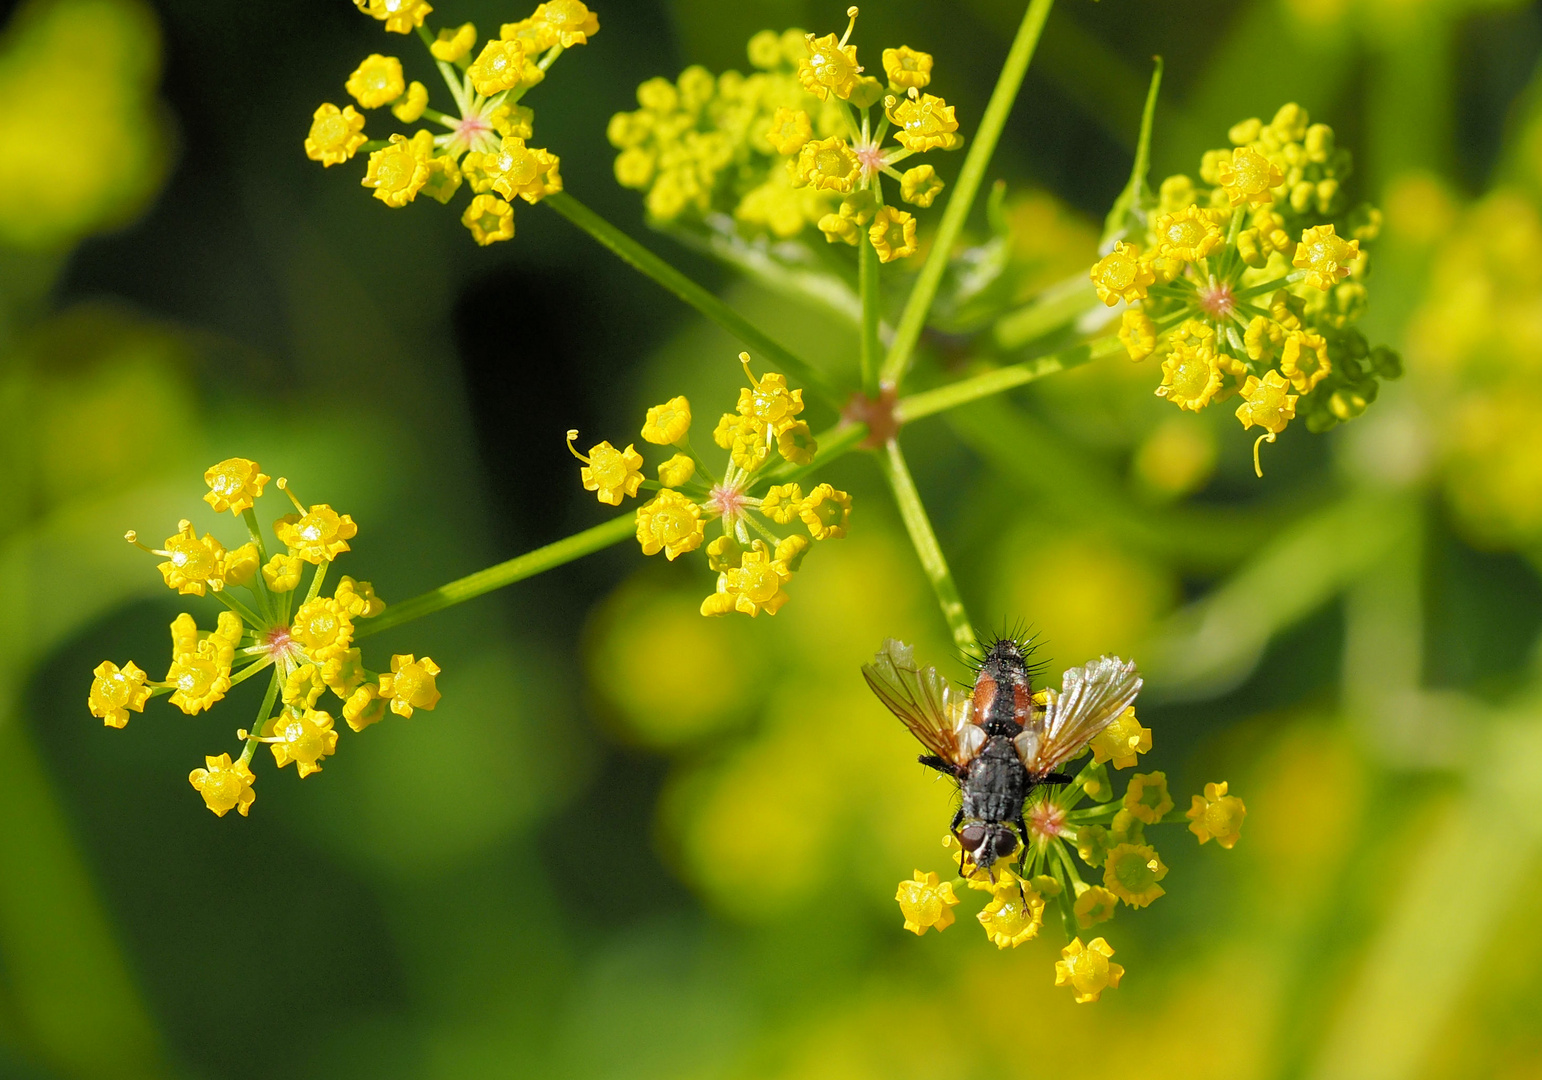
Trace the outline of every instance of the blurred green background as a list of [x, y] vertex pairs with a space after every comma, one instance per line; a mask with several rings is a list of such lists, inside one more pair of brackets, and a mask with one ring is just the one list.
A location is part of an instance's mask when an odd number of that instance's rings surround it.
[[[199, 500], [206, 465], [242, 454], [361, 523], [345, 568], [394, 601], [605, 519], [561, 445], [564, 428], [624, 443], [647, 405], [686, 391], [703, 417], [730, 404], [737, 346], [543, 208], [520, 208], [516, 240], [483, 250], [437, 205], [390, 212], [358, 189], [356, 168], [318, 169], [300, 148], [311, 112], [368, 52], [421, 53], [341, 0], [32, 0], [0, 8], [0, 856], [0, 1077], [1035, 1077], [1062, 1070], [1147, 1077], [1542, 1078], [1542, 244], [1542, 12], [1533, 4], [1471, 0], [1064, 0], [1053, 15], [991, 173], [1008, 180], [1017, 258], [1050, 281], [1092, 262], [1100, 219], [1126, 178], [1151, 55], [1167, 59], [1153, 176], [1190, 171], [1233, 122], [1296, 99], [1356, 152], [1358, 192], [1386, 208], [1366, 333], [1403, 349], [1409, 372], [1363, 418], [1319, 438], [1293, 427], [1252, 477], [1246, 435], [1226, 409], [1183, 415], [1153, 396], [1155, 369], [1114, 358], [907, 429], [903, 440], [972, 612], [982, 628], [1030, 621], [1061, 668], [1108, 649], [1135, 655], [1151, 675], [1141, 709], [1176, 795], [1225, 778], [1251, 811], [1234, 853], [1167, 836], [1168, 896], [1103, 928], [1129, 973], [1097, 1006], [1077, 1006], [1051, 983], [1059, 933], [999, 954], [971, 923], [919, 940], [901, 930], [893, 882], [941, 862], [949, 793], [914, 764], [915, 746], [863, 687], [856, 668], [887, 634], [914, 641], [956, 677], [941, 619], [871, 461], [853, 455], [822, 476], [855, 493], [852, 537], [811, 558], [777, 619], [704, 621], [694, 611], [712, 579], [694, 558], [667, 565], [623, 546], [386, 635], [385, 647], [434, 656], [444, 669], [440, 709], [345, 738], [321, 778], [264, 768], [250, 819], [208, 815], [184, 778], [206, 753], [225, 751], [261, 692], [245, 685], [211, 719], [153, 705], [124, 731], [103, 730], [84, 707], [93, 665], [132, 657], [157, 675], [177, 602], [121, 532], [169, 535], [180, 516], [219, 530]], [[645, 77], [744, 66], [744, 41], [760, 27], [837, 28], [844, 5], [784, 0], [613, 0], [597, 7], [604, 30], [529, 98], [570, 189], [812, 357], [849, 366], [855, 337], [646, 231], [638, 198], [614, 184], [604, 124]], [[936, 54], [939, 85], [972, 131], [1021, 10], [1015, 0], [887, 0], [862, 13], [861, 49], [905, 42]], [[444, 0], [434, 20], [488, 27], [529, 13], [485, 0]]]

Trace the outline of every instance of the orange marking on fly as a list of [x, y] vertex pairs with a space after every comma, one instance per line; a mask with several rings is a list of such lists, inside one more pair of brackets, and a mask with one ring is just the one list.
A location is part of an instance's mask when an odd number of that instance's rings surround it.
[[1024, 681], [1015, 684], [1013, 688], [1014, 696], [1014, 709], [1012, 718], [1019, 727], [1023, 727], [1030, 714], [1032, 694], [1028, 683]]
[[981, 672], [976, 679], [973, 690], [973, 707], [972, 714], [977, 724], [983, 724], [984, 720], [989, 714], [990, 708], [995, 699], [998, 689], [998, 684], [992, 676]]

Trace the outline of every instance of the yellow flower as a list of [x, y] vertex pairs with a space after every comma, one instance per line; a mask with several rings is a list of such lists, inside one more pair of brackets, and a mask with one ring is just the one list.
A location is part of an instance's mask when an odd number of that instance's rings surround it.
[[544, 24], [548, 31], [564, 49], [587, 43], [588, 37], [599, 31], [598, 17], [579, 0], [548, 0], [537, 7], [531, 18], [532, 22]]
[[229, 677], [235, 649], [243, 633], [241, 619], [232, 612], [224, 611], [218, 616], [217, 629], [201, 641], [193, 618], [184, 612], [171, 624], [173, 643], [173, 661], [164, 680], [174, 687], [169, 701], [188, 716], [209, 709], [222, 698], [231, 685]]
[[314, 565], [334, 559], [343, 552], [351, 550], [347, 541], [357, 535], [357, 526], [348, 514], [339, 515], [327, 504], [317, 504], [305, 509], [297, 504], [303, 513], [284, 515], [276, 520], [273, 527], [275, 534], [289, 549], [291, 554]]
[[430, 46], [430, 51], [435, 59], [449, 63], [457, 62], [469, 54], [477, 39], [476, 29], [473, 23], [468, 22], [455, 29], [442, 29], [437, 33], [437, 38]]
[[399, 134], [391, 134], [389, 146], [373, 152], [368, 159], [367, 170], [361, 184], [374, 190], [374, 196], [390, 207], [401, 208], [413, 200], [429, 178], [428, 154], [420, 154], [416, 145]]
[[774, 554], [774, 559], [785, 564], [789, 571], [797, 571], [807, 550], [811, 547], [812, 542], [808, 537], [797, 534], [792, 534], [778, 542]]
[[1232, 207], [1248, 204], [1259, 205], [1272, 201], [1272, 189], [1284, 181], [1283, 172], [1266, 157], [1251, 148], [1238, 146], [1234, 148], [1229, 159], [1223, 158], [1216, 163], [1216, 173], [1219, 184], [1225, 191]]
[[351, 644], [354, 630], [351, 617], [335, 599], [317, 598], [303, 604], [295, 613], [290, 629], [291, 638], [302, 647], [313, 661], [320, 662], [345, 653]]
[[381, 697], [377, 685], [373, 683], [364, 683], [353, 691], [343, 707], [343, 717], [353, 731], [359, 732], [383, 718], [385, 713], [386, 699]]
[[930, 207], [937, 196], [944, 188], [944, 183], [936, 174], [934, 167], [928, 164], [922, 164], [909, 169], [901, 175], [901, 197], [905, 201], [923, 208]]
[[1346, 241], [1336, 235], [1335, 226], [1330, 224], [1305, 229], [1293, 259], [1293, 266], [1306, 271], [1304, 281], [1308, 286], [1326, 290], [1350, 274], [1350, 265], [1359, 255], [1359, 239]]
[[1191, 809], [1185, 813], [1190, 821], [1189, 828], [1203, 844], [1214, 838], [1222, 848], [1231, 849], [1240, 837], [1240, 831], [1247, 811], [1242, 799], [1227, 794], [1228, 783], [1207, 783], [1204, 796], [1193, 795]]
[[845, 38], [839, 39], [833, 33], [821, 38], [811, 34], [806, 36], [808, 56], [798, 62], [798, 79], [806, 91], [822, 100], [827, 100], [832, 93], [841, 99], [849, 98], [856, 89], [862, 69], [856, 62], [856, 46], [845, 44]]
[[1098, 1001], [1104, 989], [1117, 988], [1124, 973], [1124, 967], [1109, 960], [1115, 953], [1103, 937], [1095, 938], [1085, 947], [1079, 937], [1062, 949], [1062, 960], [1056, 963], [1056, 986], [1071, 986], [1076, 1003], [1089, 1003]]
[[303, 664], [289, 673], [282, 686], [280, 693], [282, 702], [286, 705], [302, 709], [313, 707], [326, 688], [315, 664]]
[[835, 489], [827, 483], [820, 483], [799, 505], [798, 514], [816, 540], [843, 538], [846, 534], [851, 508], [851, 499], [848, 493]]
[[441, 697], [435, 681], [441, 670], [428, 656], [417, 661], [412, 654], [392, 655], [391, 672], [380, 675], [380, 696], [389, 700], [390, 709], [400, 716], [410, 717], [417, 708], [432, 711]]
[[678, 488], [691, 480], [695, 474], [696, 466], [695, 461], [687, 454], [677, 453], [657, 467], [661, 485], [667, 488]]
[[558, 171], [559, 159], [544, 149], [527, 147], [523, 138], [511, 136], [503, 138], [498, 152], [480, 155], [479, 161], [480, 167], [488, 179], [491, 190], [508, 200], [519, 196], [532, 205], [549, 194], [562, 190], [562, 182]]
[[685, 396], [677, 396], [662, 404], [649, 408], [641, 434], [645, 441], [657, 445], [671, 445], [681, 443], [687, 436], [692, 419], [689, 401]]
[[861, 234], [860, 227], [856, 221], [842, 214], [829, 213], [821, 216], [816, 223], [817, 227], [825, 236], [828, 243], [844, 242], [855, 247]]
[[468, 68], [466, 73], [477, 93], [489, 97], [518, 86], [524, 76], [526, 55], [523, 46], [516, 40], [499, 39], [488, 41], [477, 58]]
[[260, 554], [256, 544], [250, 541], [237, 548], [227, 552], [223, 560], [221, 573], [226, 586], [243, 586], [249, 584], [255, 577], [260, 565]]
[[699, 505], [676, 491], [665, 489], [652, 500], [638, 509], [636, 520], [636, 535], [644, 555], [653, 555], [663, 550], [670, 561], [699, 547], [704, 542], [704, 526]]
[[320, 666], [319, 675], [322, 682], [338, 697], [346, 702], [367, 677], [362, 665], [362, 654], [358, 648], [350, 648], [345, 651], [328, 659]]
[[88, 706], [90, 714], [103, 720], [104, 725], [121, 729], [127, 725], [129, 711], [142, 712], [153, 691], [145, 685], [147, 674], [130, 660], [121, 669], [114, 663], [105, 660], [94, 669], [94, 677], [88, 696]]
[[851, 192], [860, 176], [861, 164], [855, 153], [842, 137], [831, 137], [810, 141], [801, 147], [794, 172], [797, 183], [821, 190], [831, 190], [843, 193]]
[[219, 593], [224, 587], [222, 572], [226, 551], [211, 534], [206, 534], [200, 541], [190, 521], [179, 521], [178, 534], [167, 539], [165, 550], [157, 553], [167, 555], [167, 560], [158, 565], [167, 586], [175, 589], [181, 594], [205, 595], [207, 588]]
[[1045, 902], [1037, 892], [1025, 889], [1020, 893], [1018, 880], [1008, 872], [1003, 872], [993, 892], [995, 897], [976, 915], [989, 939], [1000, 949], [1013, 948], [1034, 938], [1041, 929]]
[[889, 115], [897, 127], [893, 137], [903, 148], [916, 152], [923, 152], [933, 149], [952, 150], [962, 146], [963, 140], [957, 133], [959, 125], [955, 117], [955, 108], [946, 104], [945, 99], [929, 94], [905, 98], [890, 110]]
[[328, 712], [307, 708], [299, 715], [287, 712], [269, 720], [263, 727], [263, 741], [268, 743], [278, 767], [282, 768], [292, 761], [296, 763], [299, 776], [303, 779], [313, 773], [322, 771], [321, 760], [335, 753], [339, 733], [333, 730], [334, 719]]
[[773, 558], [764, 541], [756, 539], [753, 550], [745, 551], [739, 564], [720, 573], [716, 592], [702, 603], [702, 615], [722, 615], [734, 610], [756, 617], [762, 610], [773, 616], [789, 598], [782, 587], [792, 576], [785, 563]]
[[784, 155], [796, 154], [812, 137], [812, 124], [808, 114], [805, 110], [779, 107], [773, 115], [770, 129], [764, 134], [777, 153]]
[[1094, 824], [1083, 824], [1078, 827], [1076, 837], [1076, 846], [1079, 857], [1091, 867], [1103, 867], [1109, 852], [1117, 842], [1106, 827]]
[[233, 762], [229, 754], [222, 754], [217, 757], [206, 756], [206, 768], [194, 769], [189, 776], [190, 783], [202, 796], [208, 808], [218, 816], [223, 816], [232, 809], [237, 809], [242, 816], [247, 816], [256, 796], [251, 787], [256, 778], [244, 761]]
[[297, 587], [303, 570], [303, 560], [297, 556], [286, 553], [277, 553], [262, 567], [262, 576], [269, 590], [276, 593], [283, 593], [291, 591]]
[[762, 498], [760, 512], [777, 524], [788, 524], [799, 515], [803, 496], [800, 485], [792, 483], [783, 485], [777, 485], [770, 487]]
[[334, 593], [334, 599], [352, 618], [372, 618], [384, 611], [386, 606], [385, 602], [377, 597], [370, 582], [358, 582], [350, 576], [344, 574]]
[[913, 255], [917, 249], [915, 217], [907, 212], [885, 205], [877, 211], [868, 230], [869, 240], [877, 251], [881, 262], [886, 263]]
[[438, 155], [427, 158], [428, 175], [421, 192], [446, 205], [462, 184], [462, 174], [454, 158], [448, 155]]
[[901, 89], [924, 89], [930, 82], [934, 59], [930, 54], [914, 50], [907, 46], [896, 48], [883, 49], [882, 63], [890, 84]]
[[365, 122], [365, 117], [349, 105], [340, 110], [337, 106], [329, 103], [322, 105], [314, 112], [312, 126], [303, 144], [308, 158], [320, 162], [326, 167], [347, 162], [367, 140], [362, 132]]
[[1146, 906], [1166, 893], [1158, 883], [1166, 876], [1168, 869], [1161, 861], [1155, 849], [1146, 844], [1120, 843], [1109, 852], [1104, 863], [1104, 886], [1130, 906], [1137, 908]]
[[1099, 297], [1107, 306], [1113, 307], [1121, 300], [1131, 302], [1146, 297], [1149, 286], [1155, 283], [1155, 276], [1151, 269], [1139, 259], [1139, 248], [1121, 241], [1117, 243], [1112, 251], [1093, 265], [1090, 275]]
[[477, 194], [472, 200], [462, 217], [462, 222], [471, 232], [476, 243], [485, 247], [495, 242], [511, 239], [515, 233], [513, 210], [509, 203], [492, 194]]
[[349, 77], [345, 84], [345, 89], [363, 108], [370, 109], [377, 108], [395, 100], [403, 94], [405, 87], [402, 66], [398, 58], [371, 53]]
[[392, 114], [402, 123], [413, 123], [421, 118], [427, 107], [429, 98], [427, 89], [422, 82], [414, 80], [408, 87], [404, 97], [392, 106]]
[[1073, 910], [1079, 926], [1083, 929], [1087, 929], [1096, 924], [1111, 919], [1115, 913], [1118, 901], [1114, 894], [1102, 886], [1083, 886], [1073, 906]]
[[1295, 415], [1295, 405], [1299, 396], [1286, 393], [1290, 383], [1278, 372], [1270, 369], [1263, 379], [1250, 375], [1242, 390], [1244, 401], [1235, 412], [1245, 429], [1255, 425], [1265, 428], [1270, 436], [1278, 435]]
[[1332, 372], [1332, 365], [1326, 342], [1322, 336], [1308, 331], [1291, 331], [1286, 336], [1280, 358], [1280, 371], [1302, 395], [1308, 393]]
[[1174, 804], [1169, 792], [1165, 773], [1158, 771], [1148, 774], [1136, 774], [1132, 776], [1122, 800], [1124, 807], [1145, 824], [1155, 824], [1173, 809]]
[[425, 18], [434, 9], [424, 0], [354, 0], [360, 10], [385, 23], [384, 29], [390, 32], [405, 34], [421, 26]]
[[585, 464], [581, 471], [581, 479], [585, 490], [596, 492], [599, 502], [614, 506], [620, 505], [624, 496], [635, 496], [644, 479], [640, 470], [644, 460], [631, 443], [624, 451], [619, 451], [606, 440], [592, 447], [587, 456], [579, 454], [572, 444], [578, 433], [575, 429], [567, 432], [567, 442], [571, 453]]
[[788, 424], [783, 425], [777, 435], [777, 448], [780, 455], [789, 462], [799, 465], [807, 465], [812, 463], [817, 448], [817, 444], [807, 423], [803, 421], [795, 421]]
[[1129, 706], [1111, 723], [1100, 732], [1090, 743], [1095, 763], [1111, 762], [1117, 770], [1137, 765], [1139, 754], [1149, 752], [1152, 744], [1151, 730], [1140, 725], [1133, 706]]
[[1225, 238], [1219, 219], [1223, 212], [1191, 206], [1172, 214], [1163, 214], [1156, 218], [1153, 228], [1161, 253], [1171, 258], [1192, 262], [1210, 255], [1224, 244]]
[[941, 882], [936, 873], [916, 870], [913, 879], [901, 881], [895, 894], [904, 918], [904, 928], [920, 936], [929, 928], [934, 928], [940, 932], [952, 924], [955, 917], [952, 910], [959, 902], [950, 882]]
[[544, 19], [538, 20], [532, 17], [511, 23], [503, 24], [500, 30], [500, 39], [519, 41], [524, 49], [527, 57], [545, 52], [557, 43], [555, 31]]
[[758, 428], [767, 428], [778, 433], [793, 423], [804, 408], [802, 389], [789, 389], [785, 375], [771, 372], [757, 379], [749, 368], [750, 354], [741, 352], [738, 357], [752, 386], [740, 389], [736, 409], [739, 415], [751, 421]]
[[1191, 340], [1182, 340], [1175, 343], [1170, 353], [1162, 363], [1163, 380], [1156, 392], [1157, 396], [1165, 397], [1181, 409], [1196, 412], [1208, 405], [1222, 386], [1221, 374], [1214, 352], [1205, 344], [1196, 345]]
[[1157, 343], [1155, 325], [1141, 308], [1129, 308], [1123, 313], [1118, 336], [1132, 361], [1139, 361], [1144, 359], [1154, 351]]

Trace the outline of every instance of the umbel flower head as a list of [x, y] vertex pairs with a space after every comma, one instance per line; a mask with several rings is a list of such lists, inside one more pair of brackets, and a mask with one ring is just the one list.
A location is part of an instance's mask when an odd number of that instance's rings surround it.
[[[1208, 784], [1186, 813], [1175, 809], [1164, 772], [1132, 774], [1123, 794], [1116, 797], [1109, 770], [1134, 766], [1151, 748], [1151, 731], [1141, 725], [1132, 706], [1089, 743], [1090, 757], [1068, 784], [1036, 788], [1024, 808], [1025, 835], [1013, 858], [997, 860], [988, 871], [976, 866], [953, 832], [942, 839], [954, 863], [954, 877], [920, 870], [900, 885], [896, 895], [906, 930], [921, 935], [930, 927], [940, 931], [953, 924], [961, 886], [989, 897], [975, 918], [997, 949], [1014, 948], [1040, 935], [1051, 912], [1057, 913], [1067, 944], [1056, 966], [1056, 985], [1070, 988], [1077, 1003], [1097, 1002], [1104, 990], [1118, 987], [1124, 968], [1110, 960], [1115, 951], [1102, 936], [1083, 944], [1080, 933], [1114, 919], [1120, 908], [1141, 909], [1163, 896], [1168, 869], [1144, 830], [1186, 823], [1202, 845], [1212, 839], [1228, 849], [1239, 840], [1246, 807], [1223, 783]], [[1046, 690], [1035, 695], [1042, 706], [1054, 692]]]
[[1316, 433], [1360, 415], [1378, 393], [1379, 381], [1399, 376], [1402, 362], [1390, 348], [1372, 347], [1353, 325], [1367, 306], [1368, 249], [1379, 236], [1381, 214], [1371, 206], [1348, 209], [1342, 184], [1350, 172], [1349, 152], [1335, 146], [1331, 127], [1310, 123], [1306, 110], [1288, 103], [1266, 124], [1255, 117], [1229, 130], [1230, 147], [1205, 153], [1197, 182], [1187, 175], [1171, 176], [1129, 214], [1130, 226], [1090, 272], [1097, 294], [1108, 306], [1123, 306], [1119, 336], [1132, 360], [1156, 359], [1163, 379], [1155, 392], [1183, 410], [1196, 411], [1237, 397], [1235, 414], [1244, 427], [1262, 429], [1253, 447], [1257, 472], [1259, 444], [1274, 441], [1298, 415]]
[[216, 598], [221, 606], [211, 630], [201, 630], [192, 613], [180, 613], [171, 624], [171, 655], [165, 678], [156, 681], [134, 662], [98, 664], [88, 694], [88, 711], [109, 727], [121, 728], [154, 697], [167, 696], [171, 705], [190, 717], [212, 710], [237, 684], [268, 671], [268, 688], [251, 728], [235, 732], [244, 745], [238, 758], [212, 756], [188, 778], [212, 812], [222, 817], [233, 808], [245, 817], [255, 797], [252, 761], [259, 745], [268, 744], [278, 768], [294, 763], [300, 778], [322, 770], [322, 760], [335, 753], [338, 741], [333, 713], [318, 707], [324, 694], [330, 693], [343, 720], [356, 732], [382, 718], [387, 709], [405, 717], [437, 705], [439, 669], [429, 657], [394, 655], [386, 672], [369, 670], [354, 642], [357, 621], [376, 617], [386, 609], [370, 583], [342, 574], [329, 596], [323, 594], [332, 562], [347, 550], [358, 529], [350, 516], [324, 504], [302, 504], [281, 476], [276, 483], [294, 509], [272, 522], [276, 547], [269, 548], [255, 509], [270, 479], [253, 461], [232, 457], [208, 469], [206, 502], [217, 512], [228, 511], [244, 525], [248, 541], [230, 549], [183, 519], [161, 550], [147, 547], [130, 531], [128, 541], [165, 560], [158, 567], [167, 586], [180, 594]]
[[[735, 411], [722, 414], [713, 432], [713, 441], [729, 455], [720, 478], [697, 453], [688, 436], [692, 420], [690, 404], [683, 395], [649, 409], [641, 433], [644, 442], [676, 451], [657, 466], [657, 481], [644, 478], [644, 458], [631, 443], [622, 451], [605, 440], [582, 454], [572, 445], [579, 432], [568, 431], [569, 450], [582, 464], [580, 480], [603, 504], [616, 505], [646, 489], [656, 493], [636, 511], [637, 539], [645, 555], [663, 553], [668, 561], [704, 547], [708, 563], [718, 574], [717, 590], [702, 602], [702, 615], [776, 613], [789, 598], [785, 587], [814, 541], [844, 538], [851, 509], [851, 496], [822, 482], [807, 492], [794, 479], [813, 463], [817, 447], [807, 422], [799, 418], [804, 408], [801, 389], [790, 389], [783, 374], [754, 376], [747, 352], [739, 355], [749, 385], [741, 389]], [[709, 525], [719, 534], [708, 542]]]
[[[448, 113], [429, 108], [429, 91], [421, 81], [408, 81], [400, 58], [379, 54], [368, 55], [345, 81], [344, 88], [357, 106], [323, 103], [315, 112], [304, 145], [307, 156], [325, 166], [344, 163], [362, 150], [369, 153], [363, 184], [388, 207], [400, 208], [424, 194], [447, 204], [464, 183], [473, 194], [461, 220], [478, 244], [485, 245], [514, 237], [513, 203], [517, 198], [533, 204], [562, 188], [558, 156], [528, 144], [533, 134], [534, 111], [519, 102], [565, 50], [584, 43], [599, 29], [597, 17], [579, 0], [547, 0], [529, 18], [501, 25], [499, 34], [477, 49], [478, 35], [473, 23], [433, 32], [424, 20], [433, 9], [421, 0], [354, 0], [360, 10], [384, 22], [386, 30], [404, 34], [414, 30], [422, 38], [456, 108]], [[386, 108], [404, 126], [427, 119], [440, 130], [424, 128], [371, 140], [365, 133], [365, 111]]]

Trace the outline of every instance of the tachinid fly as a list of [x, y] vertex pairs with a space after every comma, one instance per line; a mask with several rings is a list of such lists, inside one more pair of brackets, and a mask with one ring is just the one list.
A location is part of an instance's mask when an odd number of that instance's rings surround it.
[[992, 865], [1029, 840], [1023, 817], [1024, 803], [1035, 786], [1070, 781], [1056, 769], [1076, 756], [1132, 703], [1143, 684], [1134, 664], [1109, 655], [1064, 672], [1061, 691], [1048, 690], [1037, 703], [1023, 643], [1006, 637], [995, 642], [985, 654], [970, 694], [966, 696], [931, 667], [918, 667], [909, 646], [888, 638], [874, 660], [861, 668], [870, 687], [928, 750], [918, 761], [957, 780], [962, 802], [949, 827], [975, 866], [989, 873]]

